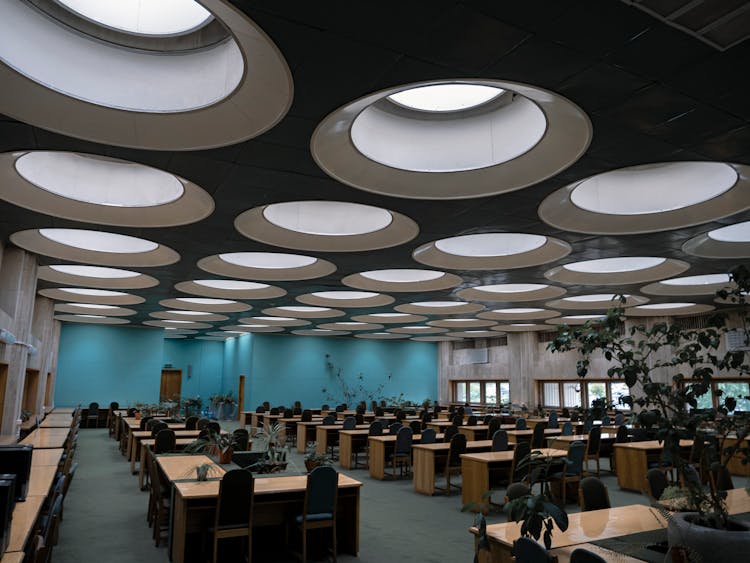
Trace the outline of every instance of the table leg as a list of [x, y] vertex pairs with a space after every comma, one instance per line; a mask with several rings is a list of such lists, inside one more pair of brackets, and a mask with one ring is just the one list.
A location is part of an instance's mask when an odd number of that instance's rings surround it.
[[316, 453], [321, 454], [325, 454], [327, 449], [328, 430], [320, 427], [316, 427]]
[[462, 502], [465, 504], [471, 502], [481, 502], [482, 494], [489, 489], [489, 467], [487, 463], [480, 461], [466, 458], [462, 458]]
[[297, 452], [304, 454], [306, 450], [307, 436], [307, 426], [300, 424], [297, 427]]
[[413, 462], [414, 486], [415, 492], [427, 495], [433, 495], [435, 487], [435, 455], [434, 451], [420, 448], [412, 449], [413, 453]]
[[376, 440], [369, 440], [369, 447], [370, 454], [369, 463], [369, 472], [371, 477], [376, 479], [383, 480], [385, 477], [385, 442]]
[[345, 434], [339, 433], [339, 463], [342, 468], [348, 469], [352, 469], [352, 446], [354, 438], [351, 434]]

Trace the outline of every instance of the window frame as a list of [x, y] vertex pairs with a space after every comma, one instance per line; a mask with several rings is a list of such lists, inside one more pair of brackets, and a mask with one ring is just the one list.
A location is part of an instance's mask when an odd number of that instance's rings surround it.
[[[748, 386], [748, 393], [750, 396], [750, 378], [744, 377], [746, 378], [713, 378], [711, 382], [711, 386], [709, 391], [711, 400], [711, 407], [697, 407], [700, 408], [710, 408], [714, 409], [718, 408], [719, 400], [717, 393], [719, 384], [734, 383], [741, 383]], [[683, 387], [692, 383], [697, 383], [697, 380], [685, 380], [680, 384]], [[732, 411], [735, 412], [740, 412], [745, 413], [750, 411], [741, 411]]]
[[546, 404], [544, 389], [545, 384], [550, 384], [554, 383], [558, 384], [558, 396], [560, 405], [564, 405], [565, 400], [564, 389], [564, 384], [569, 384], [574, 383], [580, 388], [580, 409], [585, 407], [590, 408], [590, 399], [588, 389], [590, 383], [603, 383], [605, 386], [605, 392], [608, 403], [614, 403], [614, 409], [621, 411], [628, 412], [631, 410], [627, 405], [621, 405], [616, 403], [613, 398], [611, 383], [624, 383], [624, 380], [619, 378], [578, 378], [576, 379], [536, 379], [537, 402], [545, 409], [579, 408], [572, 406], [555, 406]]
[[[501, 388], [503, 385], [507, 385], [508, 392], [507, 394], [510, 400], [510, 381], [506, 379], [450, 379], [449, 384], [451, 403], [458, 403], [463, 404], [468, 401], [470, 405], [483, 406], [491, 406], [498, 407], [502, 404], [500, 401], [503, 395]], [[469, 387], [469, 383], [478, 383], [480, 386], [480, 392], [481, 402], [470, 402]], [[496, 402], [487, 402], [486, 385], [493, 382], [495, 385]], [[458, 386], [464, 386], [464, 395], [467, 401], [458, 401]]]

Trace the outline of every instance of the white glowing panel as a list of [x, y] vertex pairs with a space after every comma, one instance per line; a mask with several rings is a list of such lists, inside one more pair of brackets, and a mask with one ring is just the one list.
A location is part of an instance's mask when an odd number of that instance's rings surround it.
[[441, 251], [453, 255], [478, 258], [489, 257], [508, 256], [533, 251], [543, 246], [547, 240], [545, 236], [517, 233], [487, 233], [483, 234], [466, 235], [439, 240], [434, 243], [436, 248]]
[[110, 309], [114, 307], [111, 305], [92, 304], [82, 303], [68, 303], [65, 305], [69, 306], [81, 308], [96, 309]]
[[316, 292], [312, 293], [313, 296], [324, 299], [339, 300], [352, 300], [367, 299], [379, 296], [381, 294], [370, 292], [348, 291], [326, 291], [322, 292]]
[[455, 323], [468, 323], [466, 322], [472, 323], [477, 321], [477, 319], [469, 318], [461, 318], [457, 319], [443, 319], [442, 322]]
[[361, 272], [359, 276], [376, 281], [392, 283], [410, 283], [432, 281], [442, 277], [446, 274], [442, 272], [430, 270], [410, 269], [389, 269], [387, 270], [380, 270]]
[[175, 310], [167, 310], [166, 313], [180, 315], [197, 316], [210, 315], [213, 313], [197, 311]]
[[176, 298], [176, 300], [181, 302], [193, 304], [208, 305], [228, 305], [237, 303], [236, 301], [224, 299], [202, 298]]
[[277, 308], [280, 310], [294, 312], [303, 313], [324, 312], [329, 311], [332, 309], [324, 307], [304, 306], [283, 306]]
[[195, 0], [56, 0], [83, 17], [101, 25], [134, 34], [163, 36], [182, 34], [203, 26], [211, 19], [212, 15]]
[[407, 326], [402, 328], [413, 331], [420, 331], [424, 330], [433, 331], [436, 329], [434, 327], [426, 326]]
[[665, 310], [682, 308], [691, 307], [695, 305], [695, 303], [686, 303], [666, 303], [643, 305], [640, 306], [633, 308], [637, 310], [643, 309], [648, 310]]
[[112, 268], [93, 266], [71, 265], [51, 265], [49, 269], [65, 274], [84, 277], [107, 279], [123, 279], [136, 277], [142, 274], [136, 272], [127, 270]]
[[232, 290], [241, 291], [264, 289], [271, 287], [267, 284], [234, 280], [193, 280], [194, 283], [201, 286], [217, 289], [234, 291]]
[[[594, 302], [609, 301], [613, 300], [617, 296], [614, 294], [593, 294], [591, 295], [572, 296], [563, 299], [566, 301], [577, 302]], [[629, 295], [624, 295], [625, 298], [629, 297]]]
[[658, 283], [673, 286], [686, 286], [705, 285], [726, 283], [730, 283], [730, 276], [727, 274], [709, 274], [705, 275], [700, 275], [675, 278], [664, 280]]
[[666, 258], [650, 257], [623, 257], [621, 258], [609, 258], [584, 261], [568, 264], [564, 266], [565, 269], [576, 272], [597, 274], [604, 273], [618, 273], [642, 270], [657, 267], [665, 262]]
[[265, 207], [262, 214], [270, 223], [285, 229], [305, 234], [324, 236], [349, 236], [366, 234], [381, 230], [389, 226], [393, 219], [391, 213], [387, 210], [371, 206], [352, 203], [329, 201], [301, 201], [272, 204]]
[[634, 215], [658, 213], [680, 209], [708, 201], [726, 192], [737, 182], [738, 176], [734, 168], [724, 163], [712, 162], [676, 162], [643, 165], [599, 174], [580, 183], [571, 193], [571, 200], [577, 207], [596, 213], [618, 215]]
[[252, 320], [259, 321], [296, 321], [299, 319], [294, 318], [284, 317], [252, 317]]
[[60, 291], [62, 291], [74, 294], [101, 297], [109, 297], [124, 296], [128, 295], [127, 293], [115, 291], [97, 289], [77, 288], [59, 288]]
[[94, 252], [125, 254], [133, 254], [150, 252], [158, 248], [158, 244], [151, 241], [130, 236], [107, 232], [78, 229], [54, 229], [39, 229], [39, 233], [45, 238], [54, 242], [71, 247]]
[[562, 320], [584, 320], [599, 319], [603, 319], [607, 317], [603, 315], [574, 315], [562, 317]]
[[420, 111], [439, 112], [449, 112], [469, 109], [484, 104], [502, 94], [504, 90], [499, 88], [476, 84], [448, 83], [422, 86], [401, 91], [388, 96], [389, 100], [401, 106]]
[[41, 151], [27, 153], [16, 160], [15, 165], [17, 172], [29, 182], [40, 188], [59, 196], [82, 202], [113, 207], [147, 207], [167, 204], [175, 201], [183, 195], [184, 189], [179, 179], [172, 174], [140, 164], [66, 152], [51, 152]]
[[549, 285], [543, 284], [496, 284], [490, 285], [478, 286], [472, 289], [495, 293], [519, 293], [543, 290], [549, 287]]
[[224, 261], [231, 264], [243, 267], [266, 269], [288, 269], [305, 267], [314, 264], [317, 259], [313, 257], [293, 254], [257, 252], [242, 252], [236, 253], [219, 254], [219, 258]]
[[463, 306], [469, 304], [466, 302], [444, 301], [430, 301], [426, 302], [417, 302], [411, 303], [411, 305], [428, 308], [429, 307], [445, 308], [458, 307]]
[[79, 315], [74, 315], [75, 317], [88, 318], [100, 318], [102, 319], [107, 317], [101, 315], [85, 314], [77, 314]]
[[719, 242], [728, 242], [732, 243], [741, 242], [750, 242], [750, 221], [743, 222], [713, 230], [708, 233], [708, 237]]
[[399, 318], [408, 317], [412, 316], [410, 314], [402, 313], [374, 313], [369, 315], [369, 316], [381, 318]]
[[526, 314], [542, 312], [545, 310], [541, 308], [509, 308], [507, 309], [496, 309], [491, 312], [497, 313], [506, 314]]

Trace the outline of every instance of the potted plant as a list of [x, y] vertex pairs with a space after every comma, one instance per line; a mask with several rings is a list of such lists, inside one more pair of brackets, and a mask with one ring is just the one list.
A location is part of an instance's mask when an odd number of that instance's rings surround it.
[[184, 414], [186, 418], [192, 416], [199, 416], [201, 411], [202, 405], [202, 401], [200, 397], [201, 396], [197, 396], [193, 398], [187, 398], [183, 400], [183, 404]]
[[[635, 421], [643, 427], [655, 430], [656, 437], [664, 443], [665, 455], [673, 462], [695, 512], [669, 515], [669, 545], [699, 554], [708, 561], [720, 553], [727, 560], [740, 560], [745, 557], [750, 540], [750, 532], [729, 517], [725, 501], [726, 495], [711, 482], [705, 485], [696, 470], [681, 456], [679, 440], [688, 436], [707, 444], [703, 449], [701, 463], [706, 468], [714, 464], [724, 470], [735, 456], [741, 457], [743, 465], [750, 461], [750, 449], [745, 445], [750, 431], [749, 417], [733, 414], [739, 397], [723, 395], [717, 389], [718, 403], [716, 408], [698, 409], [699, 399], [711, 390], [714, 377], [720, 374], [747, 375], [750, 371], [745, 350], [721, 351], [722, 338], [728, 331], [725, 314], [713, 315], [705, 328], [688, 330], [678, 325], [660, 322], [632, 326], [627, 332], [623, 330], [625, 296], [618, 296], [618, 303], [599, 324], [590, 322], [578, 328], [561, 326], [557, 337], [547, 348], [553, 352], [578, 351], [581, 357], [577, 362], [577, 376], [584, 378], [589, 372], [591, 354], [600, 353], [611, 365], [606, 374], [611, 378], [622, 378], [633, 391], [626, 401], [635, 412]], [[748, 319], [745, 297], [750, 289], [750, 271], [742, 265], [731, 271], [731, 288], [717, 293], [720, 299], [735, 305], [745, 334], [745, 349], [748, 343]]]
[[218, 464], [226, 464], [231, 463], [234, 450], [237, 445], [236, 439], [234, 435], [224, 434], [208, 431], [208, 438], [199, 438], [187, 446], [184, 451], [187, 453], [200, 453], [211, 456], [216, 458]]
[[316, 467], [323, 465], [331, 465], [332, 461], [330, 456], [326, 454], [321, 454], [316, 452], [317, 442], [307, 442], [306, 447], [304, 461], [308, 473], [312, 471]]

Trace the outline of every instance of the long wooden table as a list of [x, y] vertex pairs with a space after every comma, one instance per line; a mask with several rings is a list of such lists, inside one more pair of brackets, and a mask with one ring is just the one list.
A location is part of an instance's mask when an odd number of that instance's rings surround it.
[[[395, 449], [396, 435], [387, 434], [380, 436], [368, 436], [369, 458], [369, 473], [371, 477], [379, 480], [383, 480], [388, 476], [386, 473], [386, 466], [388, 455], [391, 451]], [[418, 444], [421, 439], [421, 434], [414, 434], [412, 437], [413, 444]], [[443, 434], [436, 434], [436, 440], [442, 440]]]
[[[613, 445], [619, 488], [639, 492], [647, 491], [646, 474], [648, 470], [648, 463], [647, 458], [649, 454], [659, 454], [663, 449], [663, 443], [655, 440], [637, 442], [621, 443]], [[693, 444], [693, 440], [680, 440], [680, 449], [690, 449]]]
[[42, 506], [46, 497], [39, 495], [33, 496], [29, 495], [24, 502], [17, 502], [14, 509], [11, 526], [8, 546], [5, 552], [23, 552], [39, 515]]
[[[461, 455], [462, 463], [462, 500], [464, 504], [471, 502], [477, 502], [481, 501], [482, 494], [491, 489], [490, 478], [490, 467], [511, 467], [514, 454], [513, 450], [499, 452], [469, 453]], [[543, 456], [558, 458], [566, 457], [568, 451], [550, 448], [539, 449]]]
[[[324, 454], [327, 452], [329, 440], [335, 442], [339, 437], [340, 431], [344, 429], [342, 424], [330, 425], [321, 425], [323, 424], [315, 426], [316, 436], [316, 452], [320, 454]], [[356, 425], [355, 430], [369, 430], [369, 424], [364, 424], [362, 425]]]
[[[524, 440], [529, 441], [533, 438], [533, 430], [528, 429], [526, 430], [510, 430], [506, 433], [508, 434], [508, 439], [510, 443], [517, 443]], [[545, 436], [550, 436], [561, 435], [561, 429], [545, 429], [544, 432]]]
[[40, 423], [39, 428], [70, 428], [73, 422], [73, 418], [70, 414], [64, 413], [57, 414], [53, 413], [46, 416], [44, 420]]
[[304, 422], [300, 421], [296, 422], [297, 450], [300, 453], [305, 453], [307, 445], [307, 443], [315, 441], [316, 433], [316, 427], [322, 424], [322, 418], [320, 419], [316, 419]]
[[47, 465], [32, 465], [30, 472], [28, 484], [28, 490], [27, 495], [32, 496], [41, 496], [46, 497], [50, 493], [55, 477], [57, 470], [57, 466]]
[[[428, 495], [433, 495], [435, 491], [435, 477], [441, 468], [439, 462], [445, 463], [450, 449], [450, 443], [437, 442], [432, 444], [416, 444], [412, 446], [413, 458], [414, 488], [417, 493]], [[467, 441], [466, 448], [468, 452], [489, 452], [492, 447], [492, 440], [481, 440], [479, 441]]]
[[[559, 435], [547, 437], [547, 440], [549, 447], [568, 450], [571, 443], [578, 441], [587, 443], [588, 435], [584, 434], [564, 436]], [[604, 444], [612, 444], [616, 438], [616, 434], [602, 433], [601, 436], [601, 442]]]
[[37, 466], [52, 466], [57, 467], [61, 460], [64, 451], [61, 447], [60, 449], [34, 449], [32, 453], [32, 467]]
[[[140, 459], [143, 460], [147, 454], [147, 450], [154, 447], [156, 439], [151, 438], [145, 438], [140, 440], [140, 446], [141, 450]], [[193, 437], [186, 437], [184, 438], [176, 438], [175, 445], [177, 450], [182, 450], [188, 445], [195, 441]], [[146, 467], [146, 463], [139, 463], [140, 468], [139, 471], [139, 488], [144, 489]]]
[[[140, 444], [142, 439], [148, 439], [152, 437], [151, 431], [141, 431], [139, 430], [131, 432], [130, 442], [133, 452], [129, 455], [129, 459], [131, 467], [131, 474], [137, 474], [136, 463], [140, 461], [141, 457], [140, 458], [141, 449]], [[184, 430], [184, 423], [181, 429], [174, 429], [176, 439], [177, 438], [190, 438], [197, 439], [200, 433], [200, 430]], [[226, 434], [226, 430], [222, 430], [221, 433]]]
[[[193, 480], [178, 479], [173, 481], [174, 493], [173, 500], [170, 557], [173, 563], [186, 563], [200, 559], [201, 533], [213, 524], [220, 481], [216, 479], [200, 482]], [[308, 476], [256, 477], [254, 484], [253, 528], [286, 525], [290, 517], [302, 513]], [[337, 512], [337, 540], [339, 551], [357, 556], [359, 547], [360, 482], [339, 473], [339, 488]], [[181, 470], [170, 468], [171, 473], [181, 475], [185, 470], [184, 465]], [[186, 457], [206, 457], [202, 456], [181, 456]], [[162, 455], [156, 458], [161, 461]]]
[[32, 432], [19, 443], [22, 445], [33, 445], [34, 448], [44, 449], [51, 448], [62, 448], [64, 445], [70, 433], [70, 428], [38, 428]]

